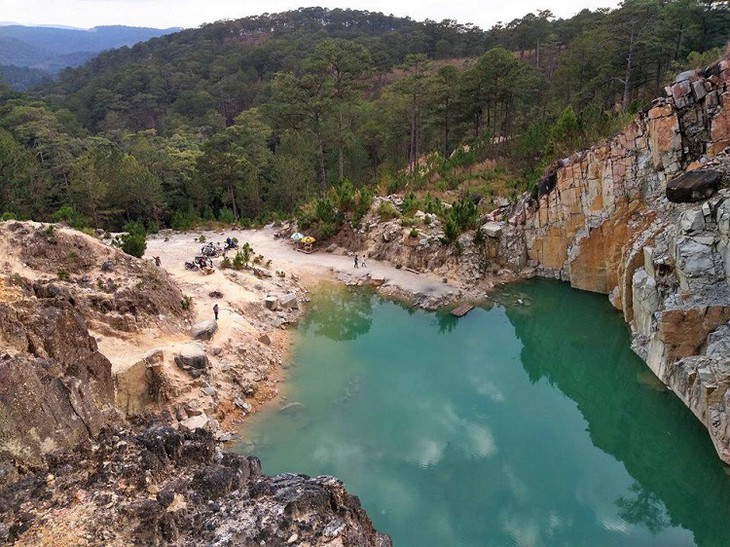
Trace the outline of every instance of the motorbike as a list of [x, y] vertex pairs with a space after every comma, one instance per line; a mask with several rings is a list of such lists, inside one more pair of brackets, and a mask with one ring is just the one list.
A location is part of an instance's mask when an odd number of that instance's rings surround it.
[[220, 248], [216, 246], [212, 242], [204, 245], [201, 249], [201, 254], [207, 257], [219, 257], [222, 252]]
[[194, 263], [196, 262], [185, 261], [184, 265], [186, 270], [196, 271], [200, 268]]
[[194, 262], [198, 267], [202, 269], [209, 268], [213, 268], [213, 262], [209, 256], [198, 256], [194, 258]]
[[224, 251], [232, 250], [238, 248], [238, 244], [230, 238], [227, 238], [224, 245]]

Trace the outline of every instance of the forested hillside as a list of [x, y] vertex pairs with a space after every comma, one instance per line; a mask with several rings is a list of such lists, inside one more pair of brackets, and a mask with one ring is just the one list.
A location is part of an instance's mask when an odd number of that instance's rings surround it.
[[586, 11], [564, 21], [542, 11], [485, 31], [452, 21], [420, 22], [375, 13], [317, 8], [215, 23], [102, 54], [80, 68], [67, 70], [40, 95], [30, 97], [6, 91], [0, 93], [0, 209], [15, 216], [47, 219], [54, 215], [76, 224], [118, 228], [129, 221], [185, 227], [198, 218], [247, 221], [290, 212], [309, 199], [321, 196], [307, 211], [332, 227], [342, 210], [367, 200], [369, 186], [380, 184], [383, 191], [469, 189], [487, 197], [526, 190], [547, 163], [614, 130], [661, 91], [669, 75], [690, 67], [703, 67], [721, 56], [730, 34], [730, 9], [725, 2], [628, 0], [617, 10]]

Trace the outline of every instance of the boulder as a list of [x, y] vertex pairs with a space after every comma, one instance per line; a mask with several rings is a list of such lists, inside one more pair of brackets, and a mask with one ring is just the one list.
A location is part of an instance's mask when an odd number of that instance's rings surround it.
[[259, 278], [271, 278], [272, 276], [271, 272], [263, 268], [258, 267], [254, 266], [253, 271], [254, 275]]
[[679, 220], [682, 233], [687, 234], [701, 231], [705, 225], [704, 215], [702, 210], [687, 210], [682, 213]]
[[288, 293], [280, 297], [280, 304], [281, 308], [286, 309], [298, 309], [298, 303], [296, 295], [292, 293]]
[[269, 336], [269, 335], [264, 333], [259, 336], [258, 339], [259, 342], [267, 346], [270, 346], [272, 342], [270, 337]]
[[279, 305], [279, 301], [278, 297], [271, 295], [269, 295], [264, 298], [264, 304], [265, 308], [274, 311], [278, 309]]
[[180, 422], [180, 427], [185, 431], [192, 431], [198, 429], [205, 428], [209, 421], [208, 417], [203, 413], [202, 414], [188, 418]]
[[488, 237], [497, 238], [501, 236], [503, 228], [502, 224], [498, 222], [486, 222], [481, 228], [482, 233]]
[[182, 347], [177, 355], [175, 355], [174, 360], [178, 367], [189, 372], [194, 376], [198, 376], [209, 367], [209, 362], [205, 351], [197, 345], [193, 344], [189, 344]]
[[191, 330], [191, 334], [194, 339], [199, 340], [210, 340], [218, 329], [217, 322], [212, 319], [210, 320], [202, 321], [197, 323], [192, 326]]
[[720, 172], [710, 169], [699, 170], [687, 172], [673, 179], [667, 183], [666, 191], [666, 195], [669, 200], [676, 203], [684, 203], [700, 201], [706, 199], [711, 196], [717, 191], [720, 180], [722, 176]]

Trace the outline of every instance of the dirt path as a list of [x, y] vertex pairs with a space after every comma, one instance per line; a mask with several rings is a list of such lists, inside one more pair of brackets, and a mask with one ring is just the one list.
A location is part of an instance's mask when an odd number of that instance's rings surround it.
[[198, 272], [189, 272], [184, 269], [184, 262], [193, 258], [203, 244], [193, 241], [197, 235], [203, 235], [206, 241], [221, 242], [227, 237], [236, 237], [241, 245], [246, 241], [252, 246], [255, 252], [272, 261], [270, 269], [293, 273], [300, 278], [305, 287], [311, 287], [322, 280], [333, 279], [348, 282], [356, 282], [367, 277], [383, 280], [383, 288], [397, 290], [403, 293], [443, 299], [459, 294], [460, 287], [450, 283], [443, 283], [442, 279], [432, 274], [412, 272], [394, 267], [388, 263], [367, 259], [366, 267], [355, 269], [353, 257], [328, 253], [321, 250], [311, 254], [297, 252], [290, 241], [273, 237], [275, 232], [271, 227], [258, 230], [231, 230], [224, 233], [208, 231], [170, 235], [167, 242], [161, 238], [149, 239], [146, 257], [160, 256], [163, 266], [183, 282], [200, 283], [202, 279], [206, 286], [214, 286], [220, 271], [209, 278], [202, 278]]

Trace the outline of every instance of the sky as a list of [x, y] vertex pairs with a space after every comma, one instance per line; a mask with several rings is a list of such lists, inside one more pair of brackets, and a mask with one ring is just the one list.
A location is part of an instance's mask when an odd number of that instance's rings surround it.
[[311, 6], [349, 8], [410, 17], [415, 20], [433, 20], [454, 19], [461, 23], [471, 23], [487, 29], [499, 21], [506, 23], [531, 12], [549, 8], [557, 17], [569, 17], [584, 8], [615, 7], [619, 0], [371, 0], [313, 0], [308, 3], [301, 0], [270, 0], [266, 1], [238, 0], [0, 0], [0, 21], [29, 25], [47, 25], [89, 28], [96, 26], [117, 24], [161, 28], [177, 27], [192, 28], [223, 19], [234, 19], [266, 12], [273, 13]]

